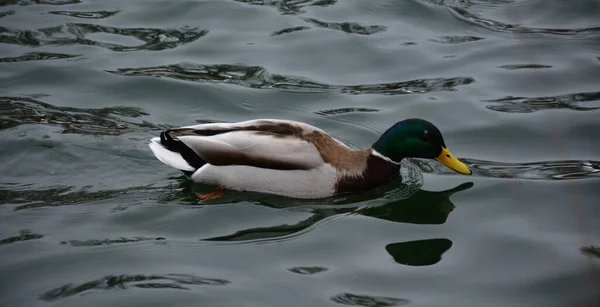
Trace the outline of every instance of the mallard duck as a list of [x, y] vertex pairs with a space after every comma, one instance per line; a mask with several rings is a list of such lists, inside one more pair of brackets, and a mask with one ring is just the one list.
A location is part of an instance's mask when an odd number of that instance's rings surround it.
[[410, 157], [434, 159], [458, 173], [470, 175], [472, 171], [450, 153], [438, 128], [426, 120], [413, 118], [398, 122], [384, 132], [370, 148], [353, 150], [321, 129], [305, 123], [287, 120], [261, 119], [232, 123], [213, 123], [179, 127], [165, 130], [157, 137], [152, 138], [149, 145], [156, 158], [166, 164], [182, 171], [194, 181], [218, 186], [217, 192], [201, 195], [198, 199], [215, 198], [221, 196], [224, 189], [261, 192], [296, 198], [324, 198], [341, 194], [362, 192], [385, 184], [396, 178], [399, 174], [401, 159]]

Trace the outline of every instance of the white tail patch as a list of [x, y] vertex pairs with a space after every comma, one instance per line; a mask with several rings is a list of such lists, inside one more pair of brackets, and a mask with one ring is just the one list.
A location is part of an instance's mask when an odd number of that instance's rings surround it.
[[160, 139], [157, 137], [151, 139], [151, 143], [149, 145], [150, 148], [158, 160], [159, 160], [165, 164], [178, 169], [188, 171], [195, 171], [196, 169], [187, 163], [179, 153], [171, 151], [167, 149], [160, 143]]

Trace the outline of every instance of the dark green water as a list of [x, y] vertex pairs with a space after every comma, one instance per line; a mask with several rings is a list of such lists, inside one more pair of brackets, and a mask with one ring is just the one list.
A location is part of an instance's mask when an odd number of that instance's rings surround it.
[[[294, 1], [272, 0], [166, 1], [10, 0], [0, 2], [0, 306], [533, 306], [600, 306], [600, 76], [600, 2], [592, 0], [478, 0]], [[321, 127], [354, 148], [368, 146], [390, 125], [407, 117], [422, 117], [438, 125], [451, 151], [474, 168], [474, 176], [461, 176], [429, 161], [407, 161], [404, 181], [371, 192], [344, 198], [308, 201], [229, 191], [221, 201], [196, 205], [195, 195], [209, 188], [192, 183], [154, 158], [146, 143], [163, 128], [200, 122], [277, 118], [299, 120]]]

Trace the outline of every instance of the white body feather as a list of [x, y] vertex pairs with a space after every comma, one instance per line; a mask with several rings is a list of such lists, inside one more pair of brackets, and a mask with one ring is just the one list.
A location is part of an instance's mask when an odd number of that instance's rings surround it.
[[323, 164], [316, 168], [308, 170], [280, 170], [266, 169], [248, 166], [239, 165], [217, 166], [206, 164], [191, 176], [194, 181], [220, 185], [237, 190], [248, 191], [253, 191], [281, 195], [298, 198], [321, 198], [331, 196], [335, 191], [335, 186], [337, 179], [337, 175], [335, 170], [330, 164]]

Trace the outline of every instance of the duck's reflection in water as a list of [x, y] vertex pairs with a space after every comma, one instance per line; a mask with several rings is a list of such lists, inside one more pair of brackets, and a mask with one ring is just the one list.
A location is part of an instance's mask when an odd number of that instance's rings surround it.
[[435, 238], [437, 239], [415, 240], [417, 241], [401, 242], [388, 244], [385, 248], [387, 252], [391, 255], [396, 262], [400, 264], [414, 266], [423, 266], [435, 264], [441, 260], [442, 254], [449, 250], [452, 245], [452, 241], [445, 238]]
[[395, 222], [418, 224], [441, 224], [445, 223], [449, 215], [456, 206], [448, 199], [455, 193], [469, 189], [474, 185], [471, 181], [460, 185], [454, 188], [442, 191], [433, 191], [419, 190], [408, 198], [390, 202], [382, 206], [364, 208], [357, 211], [363, 215]]
[[[315, 227], [317, 223], [326, 220], [334, 219], [345, 214], [361, 215], [393, 222], [417, 224], [443, 224], [455, 207], [450, 198], [455, 193], [469, 189], [474, 185], [471, 181], [443, 191], [434, 191], [418, 190], [407, 198], [388, 201], [376, 206], [369, 206], [368, 195], [350, 197], [343, 200], [330, 200], [338, 205], [327, 202], [320, 206], [308, 206], [312, 215], [308, 218], [293, 224], [288, 224], [239, 230], [233, 234], [203, 239], [203, 241], [210, 241], [233, 242], [280, 241], [295, 237]], [[435, 264], [440, 261], [441, 255], [452, 246], [452, 241], [446, 238], [436, 238], [415, 241], [390, 243], [384, 248], [399, 264], [419, 266]], [[258, 202], [266, 206], [278, 208], [292, 206], [306, 206], [306, 201], [300, 201], [284, 206], [275, 202], [263, 199]]]

